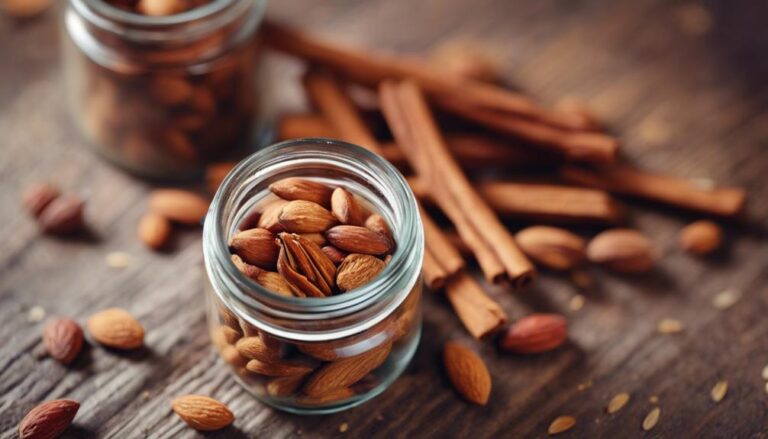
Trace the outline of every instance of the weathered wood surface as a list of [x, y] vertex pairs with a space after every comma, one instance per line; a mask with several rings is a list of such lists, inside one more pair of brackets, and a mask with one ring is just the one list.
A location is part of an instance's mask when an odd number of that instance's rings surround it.
[[[442, 298], [427, 298], [423, 341], [409, 370], [384, 395], [362, 406], [334, 416], [303, 417], [278, 413], [258, 403], [233, 380], [210, 348], [204, 324], [200, 241], [195, 230], [184, 231], [172, 253], [156, 255], [142, 248], [133, 235], [149, 186], [104, 163], [88, 151], [72, 127], [65, 106], [59, 59], [57, 14], [51, 11], [39, 20], [21, 23], [0, 19], [0, 322], [0, 434], [11, 438], [22, 415], [40, 401], [64, 396], [83, 403], [69, 437], [202, 437], [186, 427], [170, 412], [169, 399], [186, 392], [209, 394], [229, 404], [238, 417], [234, 427], [209, 437], [543, 437], [552, 418], [567, 413], [579, 421], [568, 437], [638, 437], [651, 395], [657, 395], [662, 412], [659, 425], [647, 437], [768, 437], [768, 394], [759, 372], [768, 362], [768, 251], [765, 220], [768, 215], [768, 95], [764, 84], [768, 69], [767, 2], [702, 1], [712, 20], [709, 31], [689, 3], [662, 0], [509, 2], [502, 0], [412, 2], [404, 0], [335, 1], [273, 1], [271, 14], [340, 39], [403, 51], [423, 52], [446, 39], [464, 37], [481, 40], [498, 51], [510, 81], [548, 103], [568, 94], [586, 98], [626, 142], [626, 155], [643, 166], [681, 176], [711, 178], [720, 183], [746, 186], [750, 192], [750, 223], [728, 226], [728, 248], [712, 259], [693, 259], [675, 250], [675, 234], [690, 216], [663, 213], [648, 206], [632, 205], [632, 224], [649, 233], [664, 258], [652, 275], [627, 278], [592, 270], [598, 281], [581, 312], [569, 312], [567, 304], [576, 291], [565, 278], [545, 273], [528, 292], [516, 296], [500, 288], [492, 291], [514, 318], [535, 310], [567, 313], [571, 326], [570, 344], [554, 353], [527, 358], [500, 354], [488, 343], [472, 343], [486, 359], [494, 379], [493, 395], [487, 408], [469, 407], [450, 389], [438, 363], [442, 340], [468, 337]], [[41, 324], [27, 322], [26, 311], [40, 305], [49, 315], [66, 314], [82, 321], [95, 309], [117, 305], [131, 310], [147, 327], [147, 349], [133, 354], [117, 354], [93, 346], [69, 369], [38, 356]], [[40, 236], [32, 222], [18, 209], [20, 188], [42, 178], [87, 194], [91, 236], [86, 240], [60, 240]], [[741, 288], [744, 298], [727, 312], [713, 309], [710, 298], [725, 288]], [[679, 318], [687, 327], [681, 335], [661, 336], [654, 328], [663, 317]], [[613, 416], [603, 410], [612, 394], [627, 391], [633, 396], [627, 407]], [[103, 258], [112, 250], [131, 253], [132, 264], [124, 269], [108, 269]], [[726, 399], [717, 405], [708, 398], [712, 385], [725, 378], [731, 385]]]

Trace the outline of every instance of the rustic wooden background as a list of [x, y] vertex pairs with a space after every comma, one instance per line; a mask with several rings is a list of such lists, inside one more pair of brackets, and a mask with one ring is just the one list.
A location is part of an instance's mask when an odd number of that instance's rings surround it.
[[[599, 284], [585, 294], [586, 306], [578, 312], [569, 311], [568, 301], [577, 291], [565, 278], [545, 273], [529, 291], [516, 295], [499, 288], [492, 291], [514, 318], [537, 310], [566, 313], [571, 325], [569, 345], [546, 355], [523, 357], [498, 353], [490, 343], [471, 342], [443, 298], [427, 297], [423, 340], [411, 367], [384, 395], [360, 407], [336, 415], [307, 417], [278, 413], [258, 403], [234, 381], [212, 351], [204, 327], [201, 250], [198, 230], [182, 232], [173, 252], [158, 255], [145, 250], [133, 235], [150, 186], [104, 163], [89, 152], [71, 125], [65, 106], [60, 65], [58, 11], [53, 10], [37, 20], [20, 22], [0, 17], [0, 377], [0, 434], [11, 438], [22, 415], [40, 401], [64, 397], [80, 400], [82, 407], [66, 437], [201, 437], [172, 414], [169, 403], [174, 396], [191, 392], [209, 394], [227, 403], [238, 416], [233, 427], [208, 437], [542, 437], [553, 418], [568, 413], [579, 421], [569, 437], [636, 437], [654, 394], [662, 411], [659, 425], [647, 437], [768, 437], [768, 395], [760, 371], [768, 362], [768, 238], [768, 153], [768, 2], [631, 0], [627, 1], [385, 0], [317, 2], [310, 0], [273, 1], [270, 14], [346, 41], [402, 51], [423, 52], [452, 38], [481, 40], [499, 55], [510, 82], [548, 103], [567, 95], [585, 98], [626, 143], [625, 155], [645, 167], [687, 177], [713, 179], [720, 183], [746, 186], [750, 192], [750, 221], [727, 227], [728, 247], [713, 258], [697, 259], [679, 253], [674, 246], [677, 231], [691, 216], [664, 212], [646, 205], [632, 204], [632, 224], [648, 233], [664, 259], [651, 275], [627, 278], [592, 270]], [[70, 369], [39, 356], [41, 322], [31, 322], [27, 313], [34, 307], [84, 321], [92, 311], [117, 305], [132, 311], [147, 328], [146, 350], [120, 355], [91, 345]], [[87, 214], [92, 231], [83, 239], [55, 239], [39, 235], [33, 222], [18, 209], [21, 188], [41, 178], [88, 196]], [[440, 367], [441, 342], [449, 338], [466, 339], [482, 353], [495, 380], [490, 404], [482, 409], [466, 404], [452, 391]], [[740, 288], [744, 298], [728, 311], [718, 311], [710, 304], [712, 296], [727, 288]], [[663, 317], [679, 318], [687, 328], [679, 335], [657, 334], [656, 323]], [[628, 391], [633, 398], [621, 412], [608, 416], [604, 409], [611, 395]], [[117, 250], [131, 254], [131, 265], [122, 269], [107, 267], [104, 256]], [[723, 378], [731, 384], [727, 397], [717, 405], [708, 398], [711, 387]]]

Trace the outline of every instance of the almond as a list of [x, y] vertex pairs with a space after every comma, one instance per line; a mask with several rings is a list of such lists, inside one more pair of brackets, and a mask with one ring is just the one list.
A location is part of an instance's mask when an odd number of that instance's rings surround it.
[[249, 264], [243, 261], [241, 257], [236, 254], [230, 256], [233, 263], [241, 273], [255, 281], [258, 281], [259, 275], [264, 271], [258, 267], [254, 265]]
[[33, 217], [38, 218], [46, 207], [55, 199], [60, 195], [59, 189], [52, 185], [47, 183], [38, 183], [29, 187], [24, 193], [22, 201], [25, 208]]
[[363, 225], [365, 212], [356, 199], [350, 192], [343, 188], [339, 187], [333, 191], [331, 199], [331, 210], [335, 217], [343, 224], [354, 225], [359, 226]]
[[60, 234], [70, 234], [81, 230], [84, 226], [83, 212], [84, 208], [84, 203], [82, 199], [75, 195], [64, 195], [54, 199], [47, 205], [38, 218], [39, 224], [43, 231], [47, 233]]
[[377, 214], [371, 214], [366, 220], [364, 225], [367, 228], [381, 234], [391, 240], [392, 240], [392, 236], [391, 231], [385, 219], [381, 215]]
[[313, 397], [319, 397], [337, 389], [348, 387], [365, 377], [369, 373], [381, 366], [388, 357], [392, 347], [392, 342], [387, 342], [362, 354], [346, 358], [326, 364], [311, 376], [309, 378], [303, 388], [304, 393], [308, 396]]
[[45, 402], [33, 408], [22, 420], [18, 427], [19, 439], [53, 439], [59, 437], [69, 426], [79, 410], [80, 404], [74, 400], [54, 400]]
[[141, 241], [148, 247], [155, 250], [159, 250], [165, 247], [169, 241], [171, 236], [172, 230], [170, 222], [163, 216], [151, 212], [146, 214], [140, 219], [138, 227], [138, 235]]
[[619, 272], [634, 273], [646, 272], [652, 268], [655, 262], [651, 245], [648, 239], [636, 230], [628, 229], [612, 229], [603, 232], [594, 237], [587, 246], [587, 257], [591, 262], [602, 264], [611, 269]]
[[242, 231], [231, 237], [229, 241], [229, 248], [231, 252], [237, 254], [246, 263], [266, 269], [274, 269], [277, 262], [279, 247], [276, 242], [274, 234], [268, 230], [260, 228], [255, 228]]
[[76, 358], [82, 347], [84, 338], [82, 329], [74, 320], [67, 318], [58, 318], [47, 323], [43, 330], [43, 341], [47, 351], [50, 356], [65, 365], [69, 364]]
[[722, 242], [722, 231], [720, 227], [712, 221], [706, 220], [699, 220], [688, 225], [681, 230], [679, 237], [679, 242], [682, 249], [690, 253], [700, 255], [705, 255], [711, 253], [719, 248]]
[[342, 263], [348, 254], [342, 251], [335, 247], [329, 245], [321, 248], [321, 249], [329, 258], [334, 264], [338, 265]]
[[219, 353], [223, 360], [229, 364], [238, 368], [243, 368], [247, 364], [248, 360], [242, 356], [234, 346], [229, 345], [219, 346]]
[[242, 337], [241, 333], [230, 327], [225, 325], [220, 325], [213, 330], [211, 335], [214, 345], [218, 346], [233, 345]]
[[298, 235], [282, 232], [278, 237], [280, 244], [280, 250], [277, 267], [279, 272], [297, 294], [312, 297], [321, 297], [331, 295], [334, 286], [336, 267], [316, 244]]
[[266, 385], [266, 391], [270, 396], [281, 397], [285, 397], [294, 394], [304, 381], [305, 375], [297, 375], [293, 376], [272, 378]]
[[255, 280], [258, 283], [266, 289], [283, 296], [290, 297], [294, 296], [291, 286], [281, 274], [275, 272], [261, 271]]
[[467, 400], [472, 403], [479, 405], [485, 405], [489, 398], [492, 384], [490, 375], [482, 359], [475, 352], [458, 342], [450, 341], [445, 344], [443, 354], [444, 367], [451, 382], [456, 390]]
[[334, 389], [324, 394], [315, 396], [303, 396], [298, 399], [298, 402], [303, 405], [311, 406], [320, 405], [325, 405], [347, 399], [352, 397], [356, 394], [353, 388], [345, 387]]
[[519, 231], [515, 236], [516, 241], [525, 254], [535, 261], [549, 268], [557, 270], [569, 270], [574, 268], [585, 259], [585, 243], [582, 238], [566, 230], [548, 226], [532, 226]]
[[307, 359], [301, 358], [300, 359], [273, 361], [275, 362], [267, 362], [256, 359], [252, 359], [246, 364], [246, 369], [257, 374], [275, 377], [280, 377], [301, 375], [305, 375], [313, 371], [317, 366], [317, 362]]
[[394, 242], [380, 233], [371, 230], [365, 227], [341, 225], [327, 230], [325, 234], [329, 242], [334, 246], [344, 251], [351, 253], [357, 253], [375, 255], [384, 255], [390, 253], [394, 250]]
[[234, 415], [226, 405], [210, 397], [198, 395], [186, 395], [172, 400], [172, 409], [183, 421], [196, 430], [205, 431], [213, 431], [221, 429], [231, 424], [234, 420]]
[[241, 231], [250, 229], [257, 228], [262, 214], [259, 210], [254, 208], [244, 216], [239, 225], [237, 229]]
[[275, 362], [279, 360], [281, 356], [281, 349], [280, 345], [273, 347], [266, 344], [260, 336], [252, 336], [250, 337], [245, 337], [238, 340], [235, 346], [238, 352], [244, 357], [250, 359], [257, 359], [264, 362]]
[[359, 287], [367, 283], [377, 276], [385, 267], [385, 263], [378, 258], [370, 255], [358, 254], [350, 254], [344, 260], [337, 270], [336, 281], [340, 291], [346, 292]]
[[312, 233], [323, 232], [337, 223], [337, 221], [331, 212], [320, 205], [311, 201], [298, 200], [288, 202], [283, 208], [279, 215], [278, 219], [280, 225], [285, 231], [293, 233]]
[[306, 233], [304, 234], [300, 234], [301, 237], [316, 244], [316, 245], [320, 247], [324, 246], [327, 242], [323, 233]]
[[285, 200], [279, 199], [270, 202], [265, 206], [257, 223], [258, 227], [261, 228], [266, 229], [274, 233], [277, 233], [283, 231], [282, 227], [279, 223], [279, 216], [283, 208], [289, 202]]
[[287, 178], [274, 183], [269, 186], [270, 191], [282, 198], [289, 201], [296, 200], [301, 200], [313, 202], [322, 206], [329, 207], [333, 190], [332, 188], [322, 183], [301, 178]]
[[143, 344], [144, 330], [138, 321], [125, 310], [117, 308], [111, 308], [99, 312], [91, 316], [87, 322], [87, 327], [94, 340], [103, 345], [114, 348], [124, 350], [140, 348]]
[[521, 319], [516, 322], [509, 328], [500, 341], [500, 345], [503, 350], [524, 354], [539, 353], [549, 351], [558, 347], [564, 343], [567, 337], [567, 323], [564, 317], [556, 314], [532, 314]]
[[178, 189], [159, 189], [154, 191], [150, 194], [149, 201], [149, 210], [174, 222], [189, 225], [199, 225], [201, 221], [208, 211], [209, 204], [207, 200], [200, 196], [192, 192]]

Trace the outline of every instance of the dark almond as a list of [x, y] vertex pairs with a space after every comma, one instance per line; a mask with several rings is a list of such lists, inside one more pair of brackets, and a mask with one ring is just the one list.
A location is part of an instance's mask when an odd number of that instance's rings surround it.
[[512, 325], [500, 340], [500, 345], [503, 350], [524, 354], [528, 354], [546, 352], [555, 349], [564, 343], [567, 337], [567, 323], [564, 317], [556, 314], [533, 314], [519, 320]]
[[55, 199], [60, 195], [60, 191], [53, 185], [46, 183], [38, 183], [31, 186], [24, 192], [23, 199], [23, 204], [26, 210], [35, 218], [39, 217], [45, 208]]
[[326, 254], [333, 263], [337, 265], [341, 264], [344, 260], [348, 253], [342, 251], [335, 247], [329, 245], [325, 246], [320, 249]]
[[83, 216], [84, 204], [83, 200], [79, 197], [75, 195], [63, 195], [51, 201], [42, 212], [38, 219], [40, 226], [44, 232], [56, 234], [68, 234], [76, 232], [80, 230], [84, 227], [84, 220]]
[[31, 410], [22, 420], [18, 427], [19, 439], [54, 439], [60, 436], [69, 426], [79, 410], [80, 404], [72, 400], [53, 400], [42, 403]]
[[63, 364], [68, 365], [76, 358], [82, 347], [84, 336], [82, 328], [74, 321], [68, 318], [60, 318], [51, 321], [44, 326], [43, 335], [43, 341], [49, 355]]

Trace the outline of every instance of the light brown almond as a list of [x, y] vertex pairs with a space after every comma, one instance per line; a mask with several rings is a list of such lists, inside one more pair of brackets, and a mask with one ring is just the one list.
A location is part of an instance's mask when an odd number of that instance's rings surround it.
[[243, 261], [241, 257], [236, 254], [230, 256], [233, 263], [241, 273], [257, 282], [259, 277], [259, 275], [264, 271], [258, 267], [254, 265], [249, 264]]
[[365, 227], [375, 232], [379, 233], [387, 238], [391, 241], [393, 240], [391, 231], [389, 226], [385, 219], [381, 215], [377, 214], [372, 214], [366, 219], [365, 223]]
[[265, 206], [257, 223], [258, 227], [261, 228], [266, 229], [274, 233], [277, 233], [283, 231], [283, 229], [279, 222], [279, 216], [283, 208], [289, 202], [285, 200], [279, 199], [270, 202]]
[[33, 217], [38, 218], [46, 207], [61, 194], [58, 188], [48, 183], [37, 183], [26, 189], [23, 195], [22, 202], [24, 207]]
[[150, 211], [160, 215], [171, 221], [188, 225], [200, 225], [201, 221], [208, 211], [209, 203], [206, 199], [192, 192], [178, 189], [159, 189], [154, 191], [150, 194], [148, 203]]
[[511, 326], [500, 340], [500, 345], [503, 350], [517, 353], [528, 354], [545, 352], [555, 349], [564, 343], [567, 337], [567, 322], [563, 316], [556, 314], [545, 314], [541, 313], [527, 316], [520, 319]]
[[255, 228], [239, 232], [232, 236], [229, 241], [229, 248], [231, 252], [238, 255], [244, 262], [269, 270], [274, 269], [276, 265], [279, 249], [274, 234], [268, 230], [260, 228]]
[[548, 429], [548, 435], [555, 435], [569, 430], [574, 427], [576, 423], [576, 419], [571, 416], [560, 416], [553, 420]]
[[313, 202], [322, 206], [329, 207], [333, 190], [332, 188], [322, 183], [311, 180], [300, 178], [287, 178], [271, 184], [269, 188], [274, 194], [286, 200], [301, 200]]
[[347, 387], [344, 388], [339, 388], [331, 390], [325, 394], [314, 396], [303, 396], [298, 399], [299, 404], [310, 406], [324, 405], [348, 399], [356, 395], [354, 389]]
[[567, 270], [572, 269], [581, 263], [585, 258], [585, 243], [582, 238], [564, 229], [548, 226], [532, 226], [519, 231], [515, 236], [515, 240], [523, 251], [536, 262], [554, 270]]
[[276, 377], [280, 377], [301, 375], [305, 375], [313, 371], [318, 365], [318, 363], [310, 359], [298, 358], [300, 359], [284, 360], [270, 362], [266, 362], [256, 359], [252, 359], [246, 364], [246, 369], [251, 372], [262, 375]]
[[214, 345], [219, 346], [233, 345], [243, 336], [240, 332], [226, 325], [219, 325], [213, 330], [211, 335]]
[[350, 225], [362, 226], [364, 222], [366, 213], [353, 194], [343, 188], [339, 187], [333, 191], [331, 199], [331, 207], [333, 215], [338, 219], [340, 223]]
[[443, 361], [446, 372], [451, 382], [458, 393], [471, 403], [479, 405], [486, 405], [490, 395], [492, 383], [490, 375], [482, 359], [474, 352], [461, 343], [454, 341], [450, 341], [445, 344], [443, 352]]
[[78, 402], [71, 400], [62, 399], [49, 401], [39, 404], [27, 413], [19, 424], [18, 429], [19, 439], [54, 439], [62, 435], [72, 422], [78, 411], [80, 406]]
[[623, 393], [616, 394], [610, 401], [606, 409], [607, 413], [612, 414], [617, 412], [623, 408], [628, 402], [630, 398], [629, 394], [625, 392], [621, 392]]
[[336, 274], [336, 283], [340, 291], [345, 292], [355, 289], [367, 283], [377, 276], [385, 267], [385, 263], [375, 256], [360, 254], [350, 254], [345, 258], [343, 263], [339, 267]]
[[82, 199], [75, 195], [63, 195], [54, 199], [47, 205], [38, 218], [39, 225], [44, 232], [63, 235], [74, 233], [84, 229], [84, 219], [83, 215], [84, 207], [84, 203]]
[[659, 407], [655, 407], [647, 414], [642, 423], [642, 429], [645, 431], [649, 431], [653, 429], [658, 423], [660, 416], [660, 411], [661, 411]]
[[602, 264], [613, 270], [628, 273], [639, 273], [648, 271], [653, 267], [655, 260], [650, 242], [647, 238], [636, 230], [628, 229], [612, 229], [603, 232], [594, 237], [587, 246], [587, 257], [591, 262]]
[[136, 319], [126, 311], [118, 308], [111, 308], [99, 312], [91, 316], [87, 322], [87, 327], [89, 332], [94, 340], [103, 345], [117, 349], [127, 350], [139, 348], [143, 345], [144, 329]]
[[197, 430], [204, 431], [212, 431], [219, 430], [231, 424], [234, 420], [234, 415], [226, 405], [210, 397], [199, 395], [186, 395], [177, 398], [172, 401], [172, 409], [181, 419], [191, 427]]
[[82, 347], [84, 338], [82, 329], [74, 320], [67, 318], [58, 318], [47, 323], [43, 330], [43, 341], [49, 355], [63, 364], [68, 365], [76, 358]]
[[219, 348], [219, 353], [223, 360], [229, 364], [239, 368], [244, 367], [247, 363], [248, 359], [244, 358], [233, 345], [225, 345], [220, 347]]
[[255, 280], [263, 287], [277, 294], [288, 297], [295, 296], [290, 285], [280, 273], [275, 272], [261, 271]]
[[342, 263], [348, 254], [342, 251], [337, 248], [330, 245], [326, 245], [321, 249], [329, 258], [334, 264], [338, 265]]
[[281, 350], [280, 345], [275, 346], [271, 346], [264, 342], [262, 338], [258, 336], [252, 336], [250, 337], [244, 337], [238, 340], [235, 346], [240, 354], [244, 357], [250, 359], [257, 359], [264, 362], [274, 362], [279, 361], [281, 354]]
[[722, 380], [716, 383], [713, 387], [710, 393], [711, 398], [714, 402], [718, 402], [722, 401], [725, 397], [727, 393], [728, 389], [728, 381]]
[[375, 255], [386, 255], [394, 251], [394, 242], [380, 233], [376, 232], [365, 227], [341, 225], [327, 230], [325, 234], [329, 242], [334, 246], [344, 251], [351, 253], [357, 253]]
[[293, 233], [317, 233], [325, 231], [337, 223], [336, 219], [331, 212], [320, 205], [311, 201], [297, 200], [288, 202], [283, 208], [278, 217], [279, 223], [283, 230]]
[[168, 243], [170, 239], [172, 231], [171, 223], [163, 216], [151, 212], [146, 214], [140, 219], [138, 227], [138, 235], [140, 240], [148, 247], [154, 250], [159, 250], [165, 247]]
[[306, 375], [294, 375], [296, 376], [278, 377], [272, 379], [267, 383], [266, 388], [267, 393], [271, 396], [280, 397], [284, 397], [289, 396], [295, 393], [304, 381]]
[[389, 355], [393, 343], [387, 342], [364, 353], [332, 362], [325, 365], [309, 377], [303, 388], [304, 393], [311, 397], [320, 397], [334, 390], [348, 387], [362, 379], [369, 373], [382, 365]]
[[722, 242], [722, 230], [715, 222], [708, 220], [701, 220], [692, 223], [684, 227], [680, 232], [679, 239], [679, 243], [682, 249], [690, 253], [698, 255], [704, 255], [712, 253], [720, 247]]
[[300, 234], [301, 237], [316, 244], [317, 246], [322, 247], [328, 242], [325, 238], [324, 234], [320, 233], [306, 233], [304, 234]]

